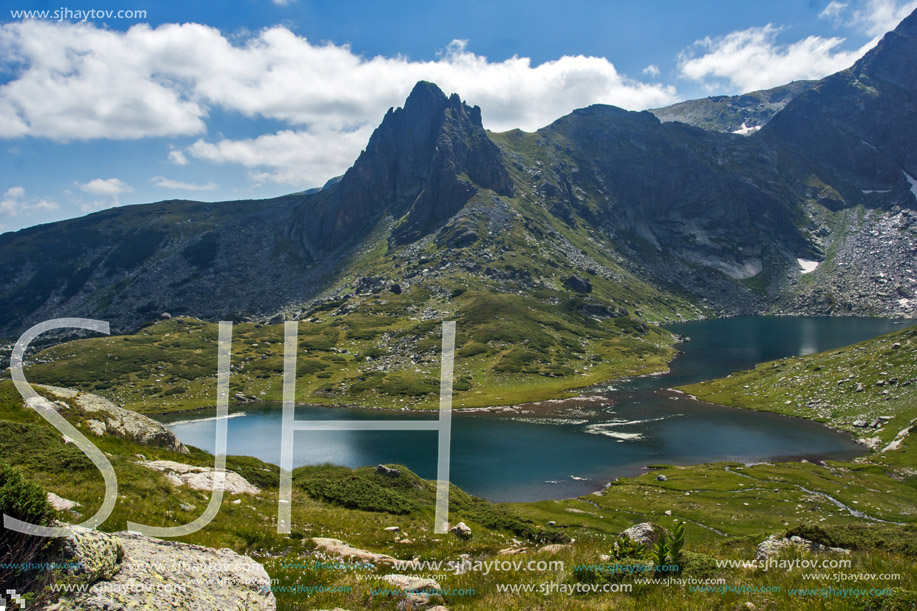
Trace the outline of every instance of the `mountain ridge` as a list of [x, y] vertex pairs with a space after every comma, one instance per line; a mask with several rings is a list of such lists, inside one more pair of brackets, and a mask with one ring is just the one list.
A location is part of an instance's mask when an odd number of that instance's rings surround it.
[[[917, 58], [914, 13], [852, 67], [814, 83], [796, 83], [771, 91], [781, 109], [748, 137], [658, 119], [661, 109], [636, 113], [601, 105], [578, 109], [534, 133], [484, 131], [480, 110], [426, 82], [418, 83], [402, 108], [389, 110], [350, 170], [320, 190], [265, 200], [211, 204], [175, 201], [122, 208], [0, 236], [0, 294], [8, 306], [0, 317], [0, 333], [13, 336], [34, 322], [59, 315], [88, 315], [110, 319], [117, 330], [128, 330], [166, 311], [209, 319], [266, 320], [276, 315], [295, 319], [343, 298], [421, 283], [443, 296], [458, 285], [525, 294], [542, 289], [569, 296], [568, 278], [590, 279], [596, 290], [587, 294], [609, 312], [621, 307], [650, 322], [702, 316], [766, 313], [913, 314], [914, 282], [906, 268], [914, 243], [915, 201], [908, 178], [917, 175], [917, 154], [913, 153], [916, 80], [909, 57]], [[815, 272], [803, 274], [797, 259], [818, 262]], [[868, 267], [882, 269], [883, 282], [863, 277]]]

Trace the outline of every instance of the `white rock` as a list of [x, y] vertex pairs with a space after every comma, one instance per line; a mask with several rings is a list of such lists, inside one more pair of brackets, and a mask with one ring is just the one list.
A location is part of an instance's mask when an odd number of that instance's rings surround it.
[[57, 511], [64, 511], [72, 509], [80, 504], [71, 500], [63, 498], [53, 493], [49, 492], [47, 495], [47, 499], [50, 505]]
[[[213, 491], [216, 473], [213, 468], [194, 466], [176, 462], [160, 460], [161, 461], [142, 461], [140, 464], [150, 469], [164, 473], [168, 480], [175, 485], [180, 486], [184, 485], [197, 490]], [[223, 490], [231, 494], [259, 494], [261, 490], [254, 486], [237, 473], [225, 470], [223, 486]]]

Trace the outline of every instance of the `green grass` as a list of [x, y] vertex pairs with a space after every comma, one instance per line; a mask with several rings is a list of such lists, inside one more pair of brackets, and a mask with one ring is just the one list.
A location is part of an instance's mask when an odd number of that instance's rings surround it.
[[[869, 462], [899, 470], [906, 475], [914, 475], [913, 467], [917, 462], [917, 446], [912, 435], [905, 436], [897, 449], [883, 450], [917, 418], [917, 329], [909, 328], [825, 353], [762, 363], [751, 370], [736, 372], [728, 377], [683, 387], [683, 391], [709, 402], [750, 409], [775, 412], [819, 421], [868, 441], [878, 451], [869, 456]], [[879, 427], [870, 426], [878, 421]]]
[[[674, 354], [672, 334], [654, 326], [641, 328], [629, 318], [599, 322], [577, 312], [578, 300], [550, 291], [532, 297], [467, 290], [441, 306], [449, 311], [442, 317], [457, 320], [454, 404], [457, 408], [502, 405], [567, 396], [571, 390], [619, 377], [663, 371]], [[403, 294], [368, 299], [344, 317], [321, 311], [300, 323], [297, 369], [297, 400], [304, 403], [385, 408], [436, 409], [439, 398], [441, 319], [425, 320], [408, 315], [413, 302], [424, 300], [424, 289], [413, 287]], [[131, 335], [89, 338], [64, 343], [39, 352], [27, 370], [29, 381], [91, 391], [137, 412], [161, 412], [211, 407], [215, 401], [217, 324], [181, 317], [152, 324]], [[242, 392], [268, 402], [281, 401], [283, 368], [283, 326], [236, 323], [233, 330], [231, 393]]]
[[[399, 599], [371, 595], [370, 588], [383, 586], [380, 577], [388, 571], [380, 567], [359, 580], [353, 571], [293, 569], [288, 564], [321, 559], [310, 537], [334, 537], [358, 547], [404, 559], [455, 560], [465, 553], [478, 562], [508, 559], [564, 561], [563, 570], [517, 570], [441, 575], [438, 579], [443, 588], [474, 588], [472, 596], [452, 596], [437, 601], [453, 609], [733, 609], [751, 601], [759, 609], [906, 609], [914, 604], [917, 487], [888, 476], [881, 468], [853, 463], [756, 465], [720, 464], [680, 467], [659, 465], [642, 476], [617, 480], [601, 494], [576, 499], [495, 505], [451, 487], [451, 522], [465, 521], [475, 533], [470, 540], [432, 533], [434, 485], [401, 468], [400, 479], [377, 475], [373, 468], [349, 469], [327, 465], [295, 469], [291, 536], [276, 534], [278, 468], [250, 457], [228, 457], [228, 466], [262, 489], [260, 495], [227, 496], [219, 514], [206, 528], [180, 540], [215, 547], [228, 547], [261, 561], [278, 585], [352, 586], [352, 591], [278, 595], [278, 609], [352, 608], [394, 609]], [[159, 474], [140, 466], [138, 456], [212, 466], [212, 457], [195, 448], [186, 456], [108, 436], [92, 439], [109, 456], [119, 478], [119, 502], [103, 530], [124, 530], [127, 520], [154, 525], [177, 525], [194, 519], [207, 503], [208, 494], [172, 486]], [[722, 578], [730, 585], [780, 587], [778, 593], [692, 592], [686, 587], [639, 584], [636, 576], [598, 574], [575, 566], [601, 563], [600, 554], [610, 554], [618, 532], [640, 521], [653, 521], [673, 532], [677, 519], [685, 522], [684, 568], [678, 577], [695, 579]], [[4, 455], [45, 489], [80, 503], [79, 512], [89, 516], [101, 503], [104, 485], [94, 469], [71, 469], [57, 459], [66, 445], [35, 412], [25, 409], [9, 382], [0, 383], [0, 426], [26, 425], [44, 431], [25, 438], [5, 436]], [[804, 570], [774, 571], [716, 568], [716, 560], [751, 560], [756, 544], [771, 533], [800, 534], [823, 543], [851, 548], [851, 569], [829, 571], [820, 579], [803, 580]], [[893, 582], [871, 577], [855, 584], [857, 588], [894, 587], [893, 596], [837, 598], [789, 596], [788, 588], [850, 587], [833, 581], [835, 573], [899, 573], [903, 579]], [[604, 583], [610, 581], [633, 585], [632, 593], [541, 594], [541, 583]], [[900, 522], [905, 526], [870, 522], [841, 511], [816, 493], [828, 494], [872, 515]], [[513, 594], [497, 591], [499, 583], [532, 584], [533, 592]], [[554, 555], [536, 553], [542, 544], [569, 541], [573, 544]], [[497, 556], [501, 549], [520, 546], [529, 548], [522, 556]], [[58, 518], [73, 522], [76, 517], [64, 511]], [[400, 533], [384, 531], [386, 526], [400, 526]]]

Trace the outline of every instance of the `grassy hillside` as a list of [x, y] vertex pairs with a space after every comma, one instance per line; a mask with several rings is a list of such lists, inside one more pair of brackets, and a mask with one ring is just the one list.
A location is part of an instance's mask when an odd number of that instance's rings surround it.
[[[464, 520], [474, 532], [470, 540], [432, 533], [433, 485], [404, 470], [398, 479], [376, 475], [373, 470], [322, 466], [297, 469], [294, 474], [293, 533], [288, 536], [276, 534], [277, 468], [252, 458], [230, 457], [227, 465], [263, 490], [258, 495], [228, 495], [219, 514], [208, 527], [182, 540], [209, 546], [231, 548], [260, 560], [275, 581], [279, 609], [357, 608], [394, 609], [404, 602], [402, 597], [373, 595], [372, 588], [385, 587], [381, 576], [393, 571], [382, 566], [352, 571], [303, 568], [304, 563], [337, 561], [316, 549], [311, 537], [334, 537], [360, 548], [406, 560], [458, 560], [462, 553], [473, 561], [515, 560], [562, 561], [564, 568], [455, 573], [443, 568], [435, 573], [442, 588], [466, 592], [432, 598], [451, 609], [691, 609], [732, 608], [797, 609], [909, 609], [916, 603], [914, 555], [917, 551], [917, 490], [911, 483], [899, 482], [876, 467], [852, 464], [706, 465], [685, 468], [658, 466], [644, 476], [616, 481], [604, 493], [570, 500], [496, 506], [452, 488], [450, 512], [453, 523]], [[79, 512], [89, 516], [101, 502], [103, 483], [91, 464], [22, 403], [9, 382], [0, 384], [0, 456], [50, 491], [80, 503]], [[140, 457], [212, 466], [212, 457], [198, 450], [183, 455], [106, 436], [92, 439], [109, 457], [119, 477], [119, 503], [103, 530], [124, 530], [127, 519], [159, 526], [189, 522], [205, 507], [208, 494], [172, 486], [163, 476], [139, 465]], [[685, 542], [677, 578], [691, 581], [668, 585], [639, 583], [643, 577], [579, 567], [612, 562], [642, 566], [650, 560], [615, 553], [614, 538], [622, 530], [638, 522], [653, 521], [672, 531], [678, 519], [685, 522]], [[749, 561], [766, 534], [795, 534], [849, 550], [850, 568], [814, 571], [807, 569], [717, 568], [717, 560]], [[855, 584], [858, 589], [891, 588], [881, 595], [845, 597], [790, 593], [790, 588], [851, 587], [837, 581], [847, 574], [870, 573]], [[569, 587], [617, 583], [632, 586], [632, 592], [567, 594], [558, 590], [545, 594], [546, 584]], [[882, 519], [902, 524], [877, 523], [838, 509], [828, 496]], [[278, 591], [296, 585], [330, 588], [309, 594]], [[733, 588], [695, 592], [690, 585], [712, 583]], [[781, 559], [837, 558], [785, 552]], [[500, 591], [507, 584], [532, 588], [528, 593]], [[537, 550], [552, 543], [566, 545], [554, 553]], [[526, 548], [522, 555], [499, 555], [500, 550]], [[65, 511], [58, 517], [71, 522], [76, 517]], [[398, 534], [383, 530], [389, 526], [400, 526]], [[900, 579], [880, 578], [881, 574], [898, 574]]]
[[784, 359], [760, 364], [752, 370], [738, 372], [724, 378], [688, 386], [681, 389], [705, 401], [738, 407], [774, 412], [816, 420], [852, 433], [862, 442], [875, 450], [868, 460], [900, 471], [910, 476], [917, 474], [917, 444], [909, 431], [917, 417], [917, 328], [910, 328], [838, 349], [808, 356]]
[[[471, 289], [438, 300], [443, 313], [431, 318], [411, 305], [424, 289], [419, 287], [400, 295], [389, 294], [367, 298], [359, 309], [344, 317], [323, 309], [299, 325], [297, 400], [307, 403], [392, 408], [435, 408], [438, 404], [442, 319], [457, 319], [454, 407], [474, 407], [516, 403], [562, 396], [566, 390], [621, 376], [662, 371], [673, 354], [671, 333], [624, 316], [600, 322], [577, 312], [578, 298], [568, 297], [551, 306], [536, 297], [485, 293]], [[30, 381], [92, 391], [138, 412], [157, 412], [213, 406], [213, 380], [216, 373], [216, 325], [187, 317], [158, 322], [132, 335], [83, 339], [55, 346], [37, 354], [27, 372]], [[283, 362], [283, 326], [247, 323], [234, 325], [231, 388], [266, 401], [281, 401]]]

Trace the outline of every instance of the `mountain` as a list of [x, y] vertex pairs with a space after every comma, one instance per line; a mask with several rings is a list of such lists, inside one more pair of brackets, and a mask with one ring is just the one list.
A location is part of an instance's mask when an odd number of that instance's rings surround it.
[[290, 235], [295, 237], [307, 251], [318, 254], [330, 253], [360, 236], [386, 213], [401, 220], [391, 236], [395, 243], [409, 243], [431, 232], [461, 209], [480, 188], [489, 189], [501, 195], [512, 196], [512, 184], [503, 165], [500, 152], [483, 130], [480, 107], [467, 107], [455, 93], [449, 99], [433, 83], [419, 82], [401, 109], [390, 109], [352, 168], [347, 171], [337, 185], [302, 204], [295, 213]]
[[716, 96], [695, 100], [689, 100], [650, 111], [663, 122], [680, 122], [713, 131], [746, 134], [753, 133], [762, 127], [796, 97], [810, 88], [817, 81], [795, 81], [788, 84], [770, 89], [732, 96]]
[[[767, 91], [684, 103], [650, 112], [629, 112], [603, 104], [580, 109], [535, 132], [492, 133], [483, 129], [480, 110], [426, 82], [418, 83], [401, 109], [390, 109], [352, 168], [322, 188], [275, 199], [213, 204], [178, 201], [120, 208], [0, 236], [0, 334], [14, 337], [31, 324], [56, 316], [88, 316], [110, 320], [116, 330], [127, 331], [164, 313], [258, 321], [308, 317], [327, 310], [345, 317], [362, 313], [382, 294], [404, 296], [406, 312], [456, 316], [471, 327], [484, 320], [471, 313], [498, 297], [518, 305], [523, 301], [574, 328], [588, 318], [610, 334], [628, 334], [619, 318], [637, 325], [704, 316], [754, 313], [913, 314], [915, 220], [917, 47], [913, 14], [851, 68], [816, 82], [799, 82]], [[740, 121], [761, 128], [745, 137], [731, 133]]]

